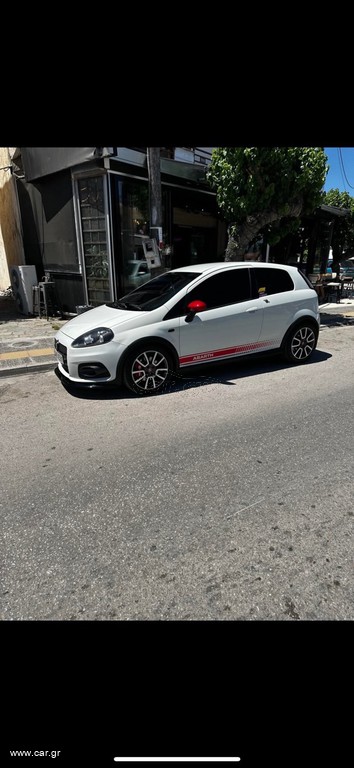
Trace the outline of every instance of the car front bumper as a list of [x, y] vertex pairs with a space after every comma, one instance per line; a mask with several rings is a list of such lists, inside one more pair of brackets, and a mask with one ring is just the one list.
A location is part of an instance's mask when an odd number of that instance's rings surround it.
[[54, 341], [55, 352], [58, 364], [58, 369], [62, 377], [71, 382], [78, 384], [100, 384], [109, 383], [116, 381], [118, 361], [125, 347], [113, 340], [105, 344], [84, 348], [76, 348], [72, 347], [72, 339], [61, 331], [56, 334]]

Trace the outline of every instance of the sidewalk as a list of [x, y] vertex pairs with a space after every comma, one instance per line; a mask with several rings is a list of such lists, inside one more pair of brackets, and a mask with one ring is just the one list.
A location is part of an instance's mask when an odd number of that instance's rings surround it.
[[64, 325], [67, 319], [28, 317], [20, 314], [13, 299], [0, 295], [0, 376], [9, 376], [14, 374], [54, 369], [57, 364], [54, 352], [54, 337], [56, 330]]
[[[15, 374], [42, 371], [54, 369], [57, 363], [54, 351], [54, 338], [56, 331], [64, 325], [67, 319], [28, 317], [20, 314], [13, 299], [0, 295], [0, 376], [9, 376]], [[354, 324], [354, 298], [350, 299], [343, 298], [340, 303], [320, 304], [321, 328], [333, 325]]]

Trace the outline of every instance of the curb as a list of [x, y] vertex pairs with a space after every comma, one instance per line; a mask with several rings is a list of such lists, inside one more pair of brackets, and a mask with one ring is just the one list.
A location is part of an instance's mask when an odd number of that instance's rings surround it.
[[11, 376], [19, 374], [32, 373], [53, 370], [57, 367], [57, 360], [50, 363], [34, 364], [26, 366], [22, 366], [5, 369], [0, 369], [0, 378], [3, 377], [5, 378]]

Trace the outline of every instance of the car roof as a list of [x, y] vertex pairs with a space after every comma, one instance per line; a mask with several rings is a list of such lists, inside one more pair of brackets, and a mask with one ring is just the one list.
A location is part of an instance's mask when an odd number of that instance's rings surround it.
[[263, 262], [247, 260], [248, 261], [240, 261], [216, 262], [196, 264], [181, 267], [171, 270], [173, 272], [191, 272], [206, 273], [214, 271], [217, 269], [227, 269], [233, 267], [242, 267], [249, 266], [261, 268], [270, 268], [279, 267], [289, 271], [298, 273], [297, 267], [288, 265], [269, 262]]

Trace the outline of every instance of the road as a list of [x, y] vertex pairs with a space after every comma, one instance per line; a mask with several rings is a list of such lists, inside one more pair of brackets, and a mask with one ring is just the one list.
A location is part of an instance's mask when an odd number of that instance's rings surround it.
[[1, 619], [10, 620], [353, 620], [353, 434], [354, 326], [323, 328], [313, 361], [303, 366], [290, 366], [277, 359], [247, 360], [186, 375], [158, 397], [136, 398], [124, 391], [69, 394], [52, 372], [21, 375], [0, 380], [2, 451], [0, 504], [2, 536]]

